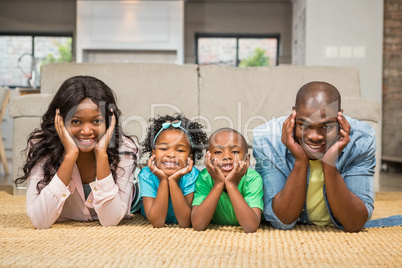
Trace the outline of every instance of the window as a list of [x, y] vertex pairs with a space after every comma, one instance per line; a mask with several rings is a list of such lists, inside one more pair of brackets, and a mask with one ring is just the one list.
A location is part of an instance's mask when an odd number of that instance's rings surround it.
[[213, 64], [231, 66], [273, 66], [278, 65], [279, 46], [280, 34], [253, 35], [243, 34], [218, 34], [196, 33], [196, 63], [202, 65], [209, 64]]
[[11, 88], [18, 87], [39, 87], [40, 67], [44, 64], [55, 62], [69, 62], [72, 58], [72, 34], [20, 34], [0, 33], [0, 86], [7, 86]]

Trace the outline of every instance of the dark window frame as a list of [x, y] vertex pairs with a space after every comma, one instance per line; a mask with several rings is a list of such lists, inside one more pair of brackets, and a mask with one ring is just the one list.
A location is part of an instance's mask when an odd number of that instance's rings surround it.
[[72, 42], [71, 46], [72, 55], [74, 55], [74, 36], [73, 32], [29, 32], [31, 31], [25, 32], [14, 32], [0, 31], [0, 36], [28, 36], [32, 37], [32, 49], [31, 54], [35, 56], [34, 52], [35, 50], [35, 37], [70, 37], [72, 38]]
[[245, 39], [249, 38], [251, 39], [262, 38], [260, 39], [267, 38], [273, 38], [277, 39], [277, 51], [276, 55], [277, 57], [276, 66], [280, 65], [279, 64], [280, 33], [268, 34], [240, 34], [218, 33], [202, 33], [196, 32], [195, 35], [195, 60], [197, 65], [198, 63], [198, 39], [201, 38], [236, 38], [236, 67], [238, 66], [239, 62], [239, 39]]
[[[40, 32], [30, 31], [24, 32], [26, 31], [21, 32], [17, 31], [0, 31], [0, 37], [3, 36], [24, 36], [31, 37], [32, 39], [32, 47], [30, 52], [35, 58], [35, 37], [70, 37], [72, 41], [71, 44], [71, 49], [72, 57], [74, 60], [75, 50], [75, 45], [74, 33], [72, 32]], [[25, 86], [10, 84], [12, 85], [7, 85], [8, 87], [12, 89], [18, 87], [23, 87]]]

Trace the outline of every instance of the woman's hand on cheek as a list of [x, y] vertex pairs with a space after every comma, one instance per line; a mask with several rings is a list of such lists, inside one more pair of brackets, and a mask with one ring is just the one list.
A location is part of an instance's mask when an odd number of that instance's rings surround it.
[[116, 118], [114, 114], [112, 109], [111, 108], [112, 115], [112, 119], [109, 127], [106, 131], [102, 137], [98, 142], [95, 147], [94, 151], [96, 156], [103, 154], [107, 154], [107, 149], [109, 145], [110, 141], [113, 136], [114, 131], [116, 123]]
[[76, 144], [70, 134], [67, 130], [64, 124], [63, 118], [60, 113], [59, 109], [56, 109], [55, 120], [54, 125], [55, 123], [55, 128], [59, 137], [61, 142], [62, 142], [65, 152], [65, 154], [74, 157], [78, 157], [79, 151], [79, 150]]
[[179, 170], [170, 176], [169, 177], [168, 179], [171, 180], [173, 180], [177, 182], [185, 175], [191, 172], [192, 169], [194, 164], [193, 159], [192, 161], [189, 157], [187, 160], [187, 165], [183, 168]]
[[155, 155], [152, 155], [149, 159], [147, 163], [147, 165], [150, 169], [151, 172], [161, 181], [165, 179], [168, 179], [168, 177], [162, 170], [158, 168], [156, 163], [155, 160]]

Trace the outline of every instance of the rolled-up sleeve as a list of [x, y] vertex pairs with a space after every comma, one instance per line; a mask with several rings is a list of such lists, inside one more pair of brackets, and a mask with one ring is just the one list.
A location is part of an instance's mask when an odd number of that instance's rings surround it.
[[256, 171], [261, 175], [263, 182], [263, 192], [264, 208], [263, 213], [265, 220], [270, 222], [275, 229], [288, 230], [293, 228], [297, 221], [290, 224], [284, 224], [277, 216], [274, 212], [272, 207], [274, 198], [284, 187], [290, 172], [289, 165], [293, 165], [292, 161], [288, 161], [287, 156], [289, 153], [281, 141], [282, 129], [282, 125], [286, 117], [281, 117], [270, 121], [265, 124], [258, 127], [253, 130], [253, 155], [256, 160]]
[[[370, 129], [372, 131], [366, 131], [366, 135], [361, 138], [355, 143], [360, 152], [355, 155], [352, 162], [346, 166], [345, 170], [342, 174], [346, 185], [349, 190], [358, 197], [360, 198], [367, 208], [368, 215], [367, 222], [371, 219], [374, 208], [374, 175], [376, 163], [375, 155], [376, 149], [375, 136], [374, 131]], [[358, 150], [351, 150], [356, 152]]]
[[60, 215], [64, 204], [70, 193], [69, 189], [59, 178], [56, 173], [52, 179], [48, 185], [47, 185], [39, 192], [37, 188], [37, 183], [43, 179], [42, 164], [37, 164], [32, 170], [27, 182], [26, 204], [28, 217], [30, 218], [35, 228], [40, 229], [49, 228], [57, 219]]
[[265, 143], [263, 138], [258, 132], [254, 132], [253, 143], [253, 155], [256, 160], [256, 171], [261, 175], [263, 182], [263, 192], [264, 208], [263, 213], [265, 220], [270, 222], [273, 227], [277, 229], [286, 230], [293, 229], [297, 221], [290, 224], [284, 224], [276, 215], [273, 210], [272, 203], [273, 205], [273, 199], [284, 187], [287, 180], [287, 176], [282, 172], [278, 168], [275, 164], [279, 163], [273, 163], [267, 155], [272, 154], [267, 143]]
[[133, 172], [136, 166], [139, 155], [139, 147], [137, 143], [126, 138], [124, 138], [124, 142], [119, 149], [121, 153], [121, 158], [116, 171], [117, 176], [116, 183], [113, 179], [112, 174], [110, 174], [105, 178], [101, 180], [96, 180], [90, 184], [93, 195], [93, 206], [97, 214], [97, 216], [101, 224], [106, 227], [115, 226], [126, 216], [130, 215], [131, 202], [133, 190], [134, 172]]

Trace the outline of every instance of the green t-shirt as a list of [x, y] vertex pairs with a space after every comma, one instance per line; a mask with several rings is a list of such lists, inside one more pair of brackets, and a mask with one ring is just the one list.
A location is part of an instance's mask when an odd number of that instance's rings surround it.
[[[259, 173], [252, 169], [248, 169], [247, 173], [239, 182], [238, 189], [248, 205], [252, 208], [258, 208], [263, 210], [263, 184], [262, 179]], [[239, 223], [236, 216], [228, 193], [223, 191], [220, 197], [212, 219], [212, 222], [216, 224], [227, 225], [239, 225]], [[207, 169], [203, 169], [196, 180], [194, 197], [192, 205], [200, 205], [210, 192], [214, 184], [212, 177], [208, 173]]]

